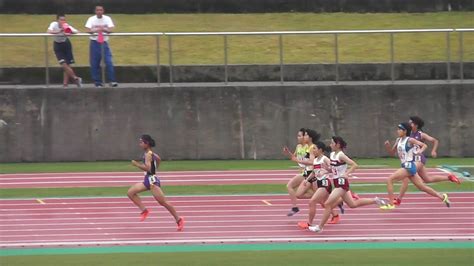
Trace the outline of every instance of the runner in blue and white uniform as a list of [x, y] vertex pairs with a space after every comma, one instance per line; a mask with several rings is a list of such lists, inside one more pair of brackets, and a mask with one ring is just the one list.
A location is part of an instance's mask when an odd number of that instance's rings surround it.
[[[424, 125], [424, 121], [420, 117], [416, 116], [411, 116], [409, 122], [412, 131], [411, 132], [410, 137], [424, 143], [431, 142], [433, 146], [431, 153], [431, 157], [436, 158], [437, 156], [437, 149], [440, 142], [435, 138], [422, 131]], [[417, 152], [418, 155], [415, 156], [415, 161], [421, 162], [421, 167], [417, 169], [417, 172], [422, 179], [426, 183], [430, 183], [448, 181], [459, 184], [461, 183], [455, 174], [450, 173], [446, 176], [429, 176], [425, 166], [427, 161], [427, 159], [423, 152]], [[400, 205], [403, 198], [408, 188], [409, 179], [404, 179], [401, 186], [399, 196], [392, 202], [396, 205]], [[415, 149], [419, 150], [421, 147], [414, 145]]]
[[[425, 192], [428, 194], [438, 198], [449, 207], [450, 203], [447, 194], [441, 194], [425, 184], [421, 178], [417, 173], [418, 169], [422, 166], [422, 162], [414, 159], [427, 148], [426, 144], [410, 137], [411, 129], [410, 125], [406, 122], [398, 125], [397, 132], [398, 137], [393, 146], [391, 146], [388, 140], [385, 142], [385, 146], [388, 152], [392, 155], [397, 154], [401, 162], [401, 168], [394, 172], [388, 179], [387, 184], [387, 188], [390, 204], [380, 207], [383, 209], [391, 209], [395, 208], [394, 202], [393, 183], [396, 181], [401, 181], [407, 178], [420, 190]], [[421, 148], [415, 148], [416, 145]]]

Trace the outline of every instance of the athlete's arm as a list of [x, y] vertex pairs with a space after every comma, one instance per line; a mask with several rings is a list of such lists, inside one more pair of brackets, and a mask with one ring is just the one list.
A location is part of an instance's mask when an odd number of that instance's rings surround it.
[[417, 153], [417, 154], [421, 154], [426, 150], [427, 146], [426, 144], [417, 140], [413, 138], [409, 138], [408, 141], [410, 143], [413, 145], [417, 145], [421, 148], [420, 149]]
[[307, 181], [309, 182], [314, 181], [312, 180], [316, 178], [315, 173], [314, 171], [312, 172], [311, 173], [306, 179], [306, 181]]
[[[309, 160], [301, 160], [297, 159], [297, 157], [293, 155], [291, 158], [291, 160], [299, 164], [306, 165], [313, 165], [313, 161], [311, 159]], [[314, 161], [314, 157], [313, 155], [313, 159]]]
[[421, 135], [422, 140], [425, 140], [430, 142], [434, 145], [433, 146], [431, 153], [431, 156], [434, 158], [438, 157], [437, 156], [437, 150], [439, 143], [439, 141], [435, 138], [423, 132]]
[[322, 170], [324, 171], [322, 175], [329, 173], [331, 173], [331, 169], [330, 160], [329, 158], [325, 157], [322, 164]]
[[344, 154], [339, 158], [347, 164], [349, 164], [351, 167], [346, 171], [345, 175], [346, 179], [350, 174], [354, 172], [357, 167], [358, 169], [358, 167], [357, 163], [348, 157], [348, 156]]
[[145, 157], [145, 164], [140, 163], [134, 160], [132, 160], [132, 165], [133, 165], [140, 169], [144, 171], [150, 171], [151, 169], [151, 165], [152, 155], [149, 153], [147, 153]]
[[155, 152], [156, 158], [156, 167], [158, 168], [160, 166], [161, 162], [161, 157], [157, 154]]
[[397, 141], [395, 141], [393, 146], [390, 145], [390, 141], [388, 140], [386, 140], [384, 144], [387, 152], [390, 154], [388, 155], [395, 156], [396, 152]]
[[292, 153], [286, 145], [285, 147], [284, 145], [283, 149], [283, 153], [289, 157], [290, 159], [294, 156], [296, 156], [296, 148], [294, 153]]

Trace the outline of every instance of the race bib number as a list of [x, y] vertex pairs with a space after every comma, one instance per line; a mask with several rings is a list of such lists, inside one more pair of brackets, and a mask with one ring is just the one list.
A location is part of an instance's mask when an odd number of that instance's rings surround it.
[[152, 175], [148, 177], [149, 183], [152, 184], [153, 184], [157, 181], [156, 176]]
[[327, 187], [329, 184], [327, 179], [323, 179], [322, 181], [321, 179], [321, 185], [325, 187]]
[[421, 160], [421, 156], [420, 155], [416, 155], [415, 157], [415, 161], [420, 162]]
[[412, 162], [405, 162], [404, 164], [404, 168], [409, 169], [412, 167]]
[[345, 179], [343, 178], [338, 178], [337, 182], [339, 183], [337, 184], [341, 186], [345, 185]]

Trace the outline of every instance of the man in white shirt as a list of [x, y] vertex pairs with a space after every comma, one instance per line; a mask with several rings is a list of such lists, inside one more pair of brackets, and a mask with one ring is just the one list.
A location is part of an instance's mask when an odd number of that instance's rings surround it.
[[53, 45], [53, 48], [56, 56], [59, 63], [63, 68], [63, 87], [65, 88], [69, 85], [69, 80], [72, 79], [76, 83], [78, 87], [82, 87], [82, 79], [75, 74], [71, 66], [74, 62], [74, 59], [72, 49], [72, 45], [68, 37], [69, 35], [74, 34], [79, 32], [66, 22], [65, 14], [58, 14], [56, 17], [56, 21], [51, 22], [48, 28], [47, 32], [51, 34], [55, 34]]
[[90, 38], [90, 62], [92, 79], [93, 79], [96, 87], [99, 88], [103, 87], [103, 83], [100, 68], [100, 62], [102, 59], [102, 49], [104, 54], [104, 59], [106, 66], [107, 77], [112, 87], [117, 87], [118, 85], [115, 78], [115, 74], [112, 59], [112, 54], [108, 42], [109, 38], [107, 35], [112, 32], [115, 26], [111, 18], [103, 14], [104, 10], [103, 6], [95, 6], [95, 16], [90, 17], [85, 24], [88, 32], [92, 34]]

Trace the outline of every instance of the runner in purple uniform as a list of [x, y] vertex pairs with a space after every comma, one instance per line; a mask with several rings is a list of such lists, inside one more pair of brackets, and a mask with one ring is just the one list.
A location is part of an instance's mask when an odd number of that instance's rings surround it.
[[132, 159], [132, 165], [146, 172], [145, 173], [144, 181], [134, 185], [128, 190], [127, 194], [131, 201], [142, 211], [140, 215], [140, 220], [143, 221], [147, 218], [149, 211], [144, 205], [138, 194], [147, 190], [150, 190], [154, 198], [161, 206], [165, 207], [174, 218], [178, 227], [178, 232], [184, 229], [184, 219], [178, 215], [175, 209], [167, 200], [161, 188], [161, 184], [159, 179], [156, 175], [156, 171], [162, 159], [157, 154], [152, 151], [152, 147], [155, 147], [155, 142], [151, 136], [147, 135], [142, 135], [139, 142], [139, 146], [145, 151], [141, 162], [138, 162]]

